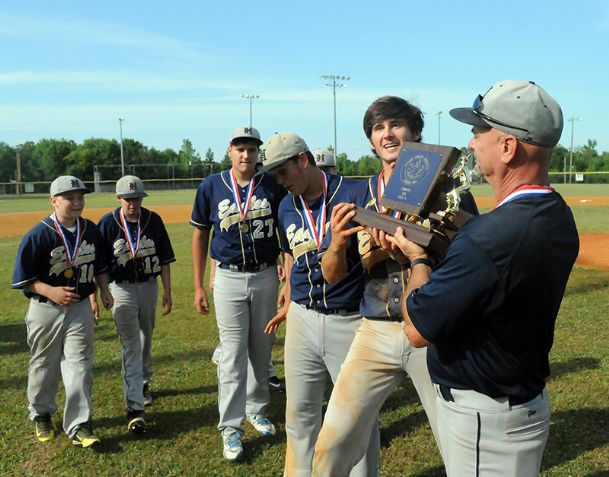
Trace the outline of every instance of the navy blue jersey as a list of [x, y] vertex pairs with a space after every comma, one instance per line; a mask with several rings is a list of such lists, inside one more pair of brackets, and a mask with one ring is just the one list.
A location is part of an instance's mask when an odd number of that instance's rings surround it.
[[110, 281], [118, 281], [143, 279], [150, 276], [158, 276], [161, 272], [161, 266], [175, 261], [175, 256], [164, 223], [158, 214], [142, 207], [140, 213], [140, 245], [134, 261], [125, 233], [129, 233], [133, 244], [137, 241], [137, 224], [126, 221], [128, 230], [124, 230], [119, 214], [120, 207], [103, 216], [98, 224], [103, 243], [103, 251], [109, 267]]
[[[279, 209], [279, 230], [283, 250], [290, 253], [295, 258], [290, 277], [291, 301], [317, 309], [357, 309], [363, 292], [363, 273], [355, 242], [347, 249], [348, 268], [349, 272], [343, 280], [336, 284], [331, 284], [325, 281], [322, 274], [319, 251], [316, 243], [307, 227], [305, 216], [300, 198], [290, 194], [283, 199]], [[326, 230], [329, 230], [332, 209], [339, 203], [353, 203], [359, 192], [365, 185], [363, 182], [328, 174]], [[319, 215], [322, 196], [309, 206], [315, 222]]]
[[[24, 289], [24, 294], [28, 297], [34, 296], [25, 287], [35, 282], [40, 281], [54, 287], [61, 286], [72, 286], [77, 288], [76, 292], [83, 298], [94, 292], [95, 288], [93, 277], [107, 271], [106, 262], [101, 251], [101, 238], [97, 226], [87, 219], [78, 218], [82, 234], [80, 245], [72, 267], [66, 259], [66, 251], [61, 238], [49, 216], [42, 220], [27, 233], [20, 244], [16, 258], [12, 281], [12, 287], [16, 289]], [[63, 228], [64, 234], [70, 246], [74, 246], [76, 239], [75, 233]]]
[[[409, 265], [402, 265], [390, 258], [389, 253], [375, 244], [371, 234], [367, 229], [358, 233], [358, 239], [359, 251], [364, 269], [366, 273], [366, 284], [361, 306], [361, 312], [363, 316], [375, 319], [385, 319], [396, 321], [402, 321], [401, 300], [408, 278]], [[357, 199], [357, 205], [379, 212], [379, 204], [377, 198], [377, 190], [379, 173], [368, 180], [368, 186]], [[477, 208], [471, 193], [462, 198], [461, 208], [469, 213], [478, 214]]]
[[[190, 223], [201, 229], [213, 229], [210, 247], [210, 256], [220, 263], [247, 266], [253, 266], [264, 263], [274, 264], [280, 251], [276, 233], [278, 207], [286, 192], [269, 173], [255, 177], [255, 185], [246, 222], [242, 220], [238, 206], [235, 202], [231, 189], [230, 169], [210, 176], [200, 183], [196, 194]], [[247, 188], [238, 186], [241, 203], [245, 200]]]
[[428, 350], [429, 371], [434, 382], [458, 389], [472, 389], [493, 397], [503, 396], [520, 397], [533, 396], [542, 390], [549, 372], [548, 354], [552, 346], [555, 321], [571, 269], [578, 254], [578, 235], [571, 211], [559, 195], [553, 192], [542, 196], [517, 198], [489, 213], [474, 218], [461, 229], [450, 245], [444, 258], [431, 273], [428, 283], [413, 292], [407, 300], [408, 314], [419, 333], [434, 344]]

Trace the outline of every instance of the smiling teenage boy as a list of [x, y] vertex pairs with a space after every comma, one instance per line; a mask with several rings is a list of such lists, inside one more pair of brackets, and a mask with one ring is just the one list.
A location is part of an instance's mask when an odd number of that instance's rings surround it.
[[85, 205], [84, 194], [88, 192], [81, 180], [73, 176], [60, 176], [53, 181], [50, 188], [50, 200], [54, 213], [42, 220], [25, 235], [18, 250], [13, 276], [13, 288], [21, 289], [30, 302], [25, 319], [27, 327], [27, 341], [31, 355], [29, 366], [27, 395], [29, 402], [30, 419], [35, 422], [35, 432], [38, 440], [44, 442], [52, 440], [56, 434], [50, 417], [57, 411], [56, 398], [59, 379], [63, 378], [66, 396], [62, 427], [75, 446], [89, 447], [100, 442], [91, 425], [91, 402], [94, 318], [88, 296], [95, 291], [94, 277], [101, 290], [104, 307], [111, 308], [113, 299], [108, 289], [105, 261], [103, 257], [99, 232], [94, 223], [81, 217]]

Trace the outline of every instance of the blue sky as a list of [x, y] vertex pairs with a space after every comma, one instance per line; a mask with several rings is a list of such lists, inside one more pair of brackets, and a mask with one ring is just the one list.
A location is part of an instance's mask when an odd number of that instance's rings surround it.
[[[598, 141], [598, 151], [609, 151], [609, 1], [599, 0], [423, 1], [238, 1], [227, 2], [145, 1], [2, 1], [0, 26], [0, 140], [12, 145], [43, 138], [69, 138], [79, 142], [90, 137], [119, 138], [119, 117], [124, 118], [123, 135], [153, 147], [179, 149], [183, 138], [189, 138], [202, 156], [210, 146], [218, 159], [224, 154], [231, 128], [249, 122], [249, 104], [241, 94], [260, 95], [253, 103], [253, 122], [265, 139], [276, 131], [294, 131], [301, 135], [312, 149], [333, 144], [332, 90], [320, 78], [321, 73], [350, 76], [344, 88], [337, 89], [338, 150], [356, 159], [370, 150], [360, 122], [370, 102], [385, 94], [399, 95], [419, 105], [426, 114], [425, 142], [438, 142], [438, 121], [443, 145], [466, 146], [470, 129], [449, 117], [448, 109], [471, 104], [475, 96], [500, 79], [528, 79], [536, 81], [561, 103], [565, 119], [575, 116], [574, 146], [583, 145], [589, 138]], [[561, 144], [569, 148], [571, 123], [566, 121]]]

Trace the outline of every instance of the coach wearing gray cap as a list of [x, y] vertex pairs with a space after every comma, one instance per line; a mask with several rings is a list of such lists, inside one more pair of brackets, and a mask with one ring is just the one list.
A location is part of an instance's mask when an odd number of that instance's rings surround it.
[[429, 346], [427, 357], [430, 375], [437, 391], [438, 433], [448, 476], [535, 476], [539, 473], [543, 452], [549, 433], [550, 405], [545, 383], [549, 373], [549, 353], [552, 346], [554, 325], [568, 279], [578, 252], [578, 234], [571, 211], [562, 198], [548, 183], [548, 169], [553, 149], [561, 136], [563, 121], [561, 109], [557, 102], [534, 82], [507, 80], [494, 84], [485, 95], [477, 96], [472, 107], [450, 110], [451, 117], [472, 126], [473, 137], [469, 144], [475, 155], [482, 173], [494, 190], [496, 205], [492, 211], [474, 218], [457, 234], [440, 263], [432, 270], [425, 250], [406, 239], [401, 229], [392, 237], [383, 237], [386, 247], [399, 247], [411, 260], [412, 271], [402, 302], [406, 334], [415, 347]]

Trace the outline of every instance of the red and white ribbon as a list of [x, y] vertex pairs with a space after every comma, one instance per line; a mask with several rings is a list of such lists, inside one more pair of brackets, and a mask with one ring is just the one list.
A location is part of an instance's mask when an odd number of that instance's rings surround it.
[[136, 240], [133, 242], [130, 231], [128, 227], [128, 223], [125, 218], [122, 208], [118, 211], [128, 245], [134, 260], [135, 260], [137, 254], [140, 246], [141, 235], [140, 220], [138, 217], [137, 226]]
[[56, 230], [60, 236], [63, 245], [66, 253], [66, 261], [71, 269], [76, 258], [82, 237], [82, 234], [80, 228], [80, 221], [77, 217], [76, 224], [75, 232], [76, 238], [73, 250], [70, 248], [70, 244], [65, 235], [63, 230], [63, 226], [58, 221], [56, 213], [54, 213], [50, 216], [53, 222]]
[[311, 211], [308, 205], [301, 195], [299, 196], [305, 215], [305, 219], [307, 227], [317, 246], [318, 250], [322, 248], [321, 247], [325, 233], [327, 214], [326, 207], [326, 203], [328, 183], [328, 179], [326, 173], [322, 171], [323, 176], [322, 181], [322, 200], [320, 206], [316, 225]]
[[553, 192], [555, 189], [550, 186], [532, 185], [522, 185], [516, 189], [500, 202], [495, 208], [496, 209], [506, 203], [520, 197], [527, 196], [539, 196]]
[[234, 200], [237, 205], [240, 215], [243, 221], [247, 220], [247, 215], [251, 206], [252, 197], [255, 184], [255, 180], [254, 178], [249, 182], [247, 187], [245, 200], [243, 206], [242, 206], [239, 194], [239, 187], [235, 177], [233, 169], [231, 167], [230, 171], [231, 187], [231, 191], [233, 195]]

